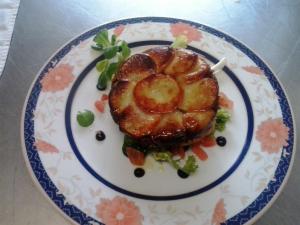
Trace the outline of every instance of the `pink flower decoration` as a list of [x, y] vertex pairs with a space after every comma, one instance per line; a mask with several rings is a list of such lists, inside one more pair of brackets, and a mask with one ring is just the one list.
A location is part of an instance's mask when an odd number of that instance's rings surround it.
[[113, 32], [116, 36], [120, 36], [124, 30], [125, 29], [125, 25], [121, 25], [117, 27], [116, 27]]
[[262, 151], [264, 151], [270, 154], [273, 153], [278, 153], [281, 149], [282, 147], [287, 145], [288, 134], [289, 128], [285, 126], [285, 125], [280, 117], [276, 119], [269, 119], [265, 121], [264, 121], [259, 125], [257, 130], [256, 133], [256, 139], [261, 143]]
[[225, 222], [226, 218], [226, 212], [225, 208], [224, 199], [220, 199], [217, 203], [214, 210], [212, 218], [212, 220], [211, 224], [215, 225], [219, 225], [224, 222]]
[[68, 87], [73, 80], [74, 80], [74, 76], [72, 73], [73, 68], [70, 65], [66, 64], [61, 64], [56, 67], [52, 69], [51, 68], [41, 81], [42, 87], [42, 91], [47, 92], [55, 92], [63, 90]]
[[131, 201], [129, 201], [125, 198], [123, 198], [119, 196], [115, 197], [111, 200], [105, 199], [101, 199], [101, 201], [96, 207], [96, 215], [103, 220], [101, 221], [107, 225], [142, 225], [142, 221], [143, 217], [140, 213], [139, 208]]
[[246, 66], [241, 68], [245, 69], [244, 70], [250, 73], [258, 75], [262, 75], [263, 74], [262, 70], [258, 67], [254, 66]]
[[42, 140], [36, 139], [35, 144], [37, 150], [44, 153], [57, 153], [60, 151], [57, 148], [49, 143]]
[[202, 35], [200, 31], [188, 24], [183, 23], [181, 22], [173, 24], [170, 25], [170, 32], [172, 33], [173, 37], [177, 37], [178, 36], [183, 35], [187, 37], [189, 43], [192, 41], [199, 41], [202, 39]]
[[234, 105], [233, 101], [228, 98], [223, 92], [220, 92], [219, 101], [219, 105], [224, 108], [231, 110], [233, 109], [233, 105]]

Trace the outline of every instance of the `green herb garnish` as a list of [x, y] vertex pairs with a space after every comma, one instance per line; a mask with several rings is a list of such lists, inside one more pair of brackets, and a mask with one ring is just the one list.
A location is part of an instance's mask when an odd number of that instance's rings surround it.
[[215, 129], [221, 132], [225, 130], [226, 124], [230, 119], [230, 114], [227, 110], [223, 109], [219, 109], [217, 112], [216, 118]]
[[91, 125], [94, 121], [94, 115], [91, 111], [87, 110], [86, 110], [82, 112], [79, 111], [77, 114], [77, 121], [79, 125], [83, 127], [87, 127]]
[[102, 30], [97, 34], [93, 40], [96, 44], [91, 47], [95, 50], [100, 51], [103, 53], [105, 59], [99, 61], [96, 65], [97, 70], [100, 72], [100, 76], [99, 76], [97, 85], [98, 89], [103, 90], [107, 87], [107, 83], [111, 80], [113, 76], [118, 70], [120, 66], [130, 55], [131, 51], [126, 42], [117, 39], [116, 35], [112, 35], [110, 39], [107, 30]]
[[184, 166], [180, 169], [183, 171], [187, 174], [189, 175], [193, 173], [197, 170], [198, 166], [196, 160], [194, 156], [190, 155], [186, 161]]
[[185, 48], [187, 47], [188, 41], [187, 37], [183, 35], [178, 35], [180, 36], [177, 36], [175, 40], [171, 45], [172, 48]]
[[152, 154], [154, 159], [157, 161], [164, 162], [168, 162], [171, 166], [177, 170], [179, 169], [189, 175], [195, 172], [196, 171], [198, 167], [197, 162], [195, 157], [191, 155], [189, 156], [188, 157], [183, 167], [181, 168], [178, 162], [181, 160], [174, 160], [171, 153], [167, 151], [162, 151], [164, 152], [155, 152]]
[[153, 154], [153, 158], [157, 161], [164, 162], [168, 162], [172, 167], [176, 169], [180, 169], [180, 167], [177, 161], [172, 159], [172, 154], [169, 152], [165, 151], [163, 152], [154, 152]]

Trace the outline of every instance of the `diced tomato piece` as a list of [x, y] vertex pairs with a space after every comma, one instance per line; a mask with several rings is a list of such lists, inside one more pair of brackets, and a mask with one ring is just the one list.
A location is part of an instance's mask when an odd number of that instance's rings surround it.
[[103, 94], [101, 98], [102, 101], [105, 101], [109, 99], [109, 98], [107, 94]]
[[195, 145], [193, 146], [192, 147], [192, 151], [200, 160], [204, 161], [208, 159], [208, 155], [207, 154], [199, 145]]
[[100, 112], [103, 113], [105, 108], [105, 102], [98, 100], [97, 100], [94, 105], [95, 105], [96, 109]]
[[202, 138], [201, 137], [200, 143], [202, 146], [207, 147], [212, 147], [216, 145], [215, 137], [211, 135], [210, 136], [206, 136]]
[[181, 159], [184, 159], [185, 155], [185, 151], [184, 151], [183, 147], [179, 147], [171, 151], [173, 155], [177, 155], [180, 156]]
[[133, 165], [141, 166], [144, 165], [145, 160], [145, 156], [144, 153], [143, 153], [139, 151], [134, 148], [130, 147], [127, 147], [126, 150], [126, 152], [130, 161]]

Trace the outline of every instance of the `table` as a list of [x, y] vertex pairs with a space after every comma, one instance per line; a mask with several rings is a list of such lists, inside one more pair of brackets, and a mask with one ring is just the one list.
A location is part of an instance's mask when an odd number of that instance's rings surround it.
[[[5, 70], [0, 79], [0, 200], [0, 223], [7, 225], [53, 225], [70, 224], [42, 195], [34, 185], [25, 166], [21, 151], [20, 134], [20, 120], [23, 103], [30, 85], [38, 71], [50, 55], [71, 38], [88, 29], [103, 23], [122, 18], [141, 16], [163, 16], [183, 18], [206, 24], [230, 34], [243, 42], [255, 51], [273, 68], [286, 90], [294, 111], [296, 126], [300, 127], [300, 106], [299, 102], [300, 90], [300, 78], [298, 66], [300, 57], [300, 0], [285, 1], [253, 0], [227, 0], [205, 1], [188, 0], [182, 1], [160, 0], [142, 1], [119, 0], [111, 1], [89, 0], [84, 1], [76, 0], [55, 1], [51, 0], [22, 0], [16, 21], [15, 28]], [[300, 173], [299, 154], [296, 154], [294, 167], [287, 185], [276, 202], [256, 224], [261, 225], [287, 225], [300, 223], [300, 215], [298, 211], [300, 207]]]

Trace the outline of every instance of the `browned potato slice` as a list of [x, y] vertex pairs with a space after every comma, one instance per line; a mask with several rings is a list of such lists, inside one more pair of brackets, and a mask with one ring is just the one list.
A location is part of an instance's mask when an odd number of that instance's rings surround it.
[[145, 113], [141, 110], [133, 103], [131, 103], [121, 114], [119, 120], [120, 130], [126, 133], [135, 138], [140, 138], [149, 135], [153, 130], [159, 122], [160, 118], [160, 115], [154, 114], [149, 114]]
[[152, 135], [154, 141], [159, 144], [164, 144], [164, 142], [172, 141], [181, 140], [186, 137], [185, 136], [185, 129], [183, 119], [183, 113], [179, 111], [174, 111], [176, 112], [169, 113], [162, 115], [159, 123], [153, 132]]
[[199, 80], [190, 84], [182, 84], [181, 88], [183, 89], [183, 96], [182, 100], [179, 105], [180, 106], [177, 107], [186, 112], [200, 111], [213, 108], [217, 101], [218, 91], [218, 85], [216, 80], [212, 78], [206, 78]]
[[134, 83], [127, 81], [120, 81], [113, 85], [113, 86], [109, 95], [109, 101], [111, 112], [113, 115], [114, 119], [118, 121], [118, 118], [123, 110], [133, 101], [133, 95]]
[[198, 55], [189, 51], [180, 49], [175, 51], [175, 55], [171, 62], [168, 65], [164, 70], [164, 73], [170, 75], [174, 75], [187, 72], [191, 70], [196, 64], [197, 63]]
[[156, 66], [155, 63], [148, 55], [144, 54], [136, 54], [132, 56], [121, 66], [121, 67], [118, 73], [116, 74], [115, 81], [119, 80], [123, 80], [137, 82], [152, 74], [154, 74], [156, 70]]
[[210, 68], [208, 64], [201, 58], [198, 58], [196, 65], [194, 66], [192, 70], [187, 73], [181, 74], [177, 74], [175, 77], [176, 79], [179, 83], [181, 85], [192, 83], [199, 80], [204, 78], [205, 77], [209, 77], [211, 74]]
[[213, 110], [209, 110], [205, 111], [195, 112], [189, 113], [185, 113], [183, 116], [183, 122], [184, 126], [188, 132], [197, 132], [207, 127], [212, 121], [215, 115], [215, 111]]
[[135, 101], [138, 106], [142, 109], [147, 112], [154, 113], [166, 113], [174, 111], [177, 107], [178, 104], [181, 99], [182, 94], [180, 89], [177, 83], [172, 77], [160, 74], [156, 75], [152, 75], [144, 79], [137, 83], [134, 92]]
[[157, 72], [160, 73], [166, 66], [174, 56], [174, 51], [172, 48], [168, 47], [154, 47], [144, 52], [152, 58], [155, 63], [157, 68]]

